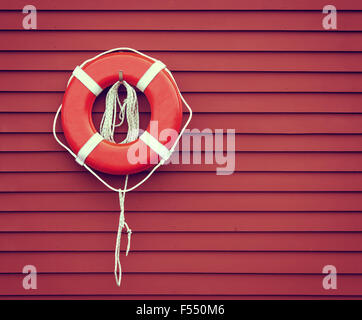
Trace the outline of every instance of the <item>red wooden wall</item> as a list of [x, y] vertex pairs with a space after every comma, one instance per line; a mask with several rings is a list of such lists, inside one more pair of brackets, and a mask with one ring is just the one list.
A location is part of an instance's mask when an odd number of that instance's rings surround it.
[[[293, 1], [280, 0], [168, 1], [31, 1], [38, 8], [38, 30], [22, 30], [22, 0], [0, 2], [0, 128], [0, 298], [43, 298], [47, 297], [136, 299], [143, 298], [353, 298], [362, 297], [362, 10], [362, 2], [358, 0], [333, 0], [338, 12], [338, 32], [322, 29], [322, 9], [327, 1], [315, 0]], [[52, 119], [62, 97], [67, 79], [75, 65], [101, 51], [118, 46], [134, 47], [162, 60], [169, 66], [196, 113], [191, 128], [236, 128], [236, 172], [229, 176], [216, 176], [215, 165], [171, 165], [163, 167], [143, 188], [127, 195], [126, 204], [128, 222], [134, 231], [131, 254], [122, 258], [124, 274], [121, 289], [116, 286], [113, 273], [113, 255], [118, 217], [117, 195], [108, 191], [80, 167], [55, 142], [51, 133]], [[38, 290], [24, 290], [22, 268], [27, 264], [36, 265], [38, 273]], [[335, 265], [338, 272], [338, 290], [325, 290], [322, 286], [324, 265]], [[95, 119], [99, 118], [104, 103], [101, 98], [95, 109]], [[143, 100], [142, 117], [147, 119], [147, 105]], [[110, 177], [114, 184], [120, 177]]]

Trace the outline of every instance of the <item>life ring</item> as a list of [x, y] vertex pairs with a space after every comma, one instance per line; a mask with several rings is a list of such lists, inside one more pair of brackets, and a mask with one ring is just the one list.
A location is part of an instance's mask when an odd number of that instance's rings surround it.
[[[105, 173], [114, 174], [128, 174], [140, 172], [153, 166], [151, 159], [153, 151], [157, 153], [163, 158], [167, 157], [167, 149], [165, 145], [169, 141], [160, 139], [160, 133], [164, 130], [173, 130], [180, 132], [182, 117], [182, 104], [180, 94], [174, 81], [161, 62], [152, 60], [144, 56], [127, 52], [117, 52], [104, 55], [86, 64], [82, 68], [78, 67], [73, 71], [73, 77], [69, 83], [64, 95], [62, 105], [61, 119], [65, 137], [70, 147], [77, 156], [77, 162], [81, 164], [85, 163], [92, 168]], [[157, 132], [151, 131], [149, 125], [143, 134], [136, 140], [130, 143], [122, 144], [113, 143], [103, 139], [96, 130], [92, 120], [92, 108], [98, 94], [104, 89], [118, 81], [121, 69], [125, 81], [143, 91], [150, 105], [151, 113], [150, 121], [157, 121]], [[127, 156], [130, 148], [141, 149], [147, 147], [147, 152], [138, 163], [130, 162]]]

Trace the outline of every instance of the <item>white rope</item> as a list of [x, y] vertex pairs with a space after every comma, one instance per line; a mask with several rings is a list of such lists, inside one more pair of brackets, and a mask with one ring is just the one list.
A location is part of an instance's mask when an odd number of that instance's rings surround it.
[[[115, 143], [114, 137], [115, 129], [123, 124], [126, 116], [128, 124], [128, 130], [127, 137], [120, 144], [127, 143], [134, 141], [138, 138], [139, 128], [139, 118], [137, 94], [134, 88], [125, 81], [121, 82], [117, 81], [110, 89], [107, 94], [105, 109], [100, 126], [100, 132], [104, 139]], [[120, 286], [122, 277], [122, 269], [119, 257], [120, 255], [120, 246], [122, 231], [125, 226], [127, 230], [128, 236], [126, 255], [127, 256], [130, 249], [131, 236], [132, 232], [125, 220], [124, 209], [125, 195], [127, 194], [123, 191], [119, 189], [120, 215], [116, 241], [114, 273], [117, 285]], [[119, 99], [118, 90], [121, 84], [123, 84], [127, 91], [127, 95], [126, 100], [125, 98], [122, 104]], [[119, 105], [120, 111], [118, 116], [120, 123], [116, 125], [117, 111], [117, 105]], [[128, 175], [126, 175], [124, 189], [127, 189]]]
[[[126, 81], [122, 81], [127, 91], [127, 96], [125, 100], [124, 98], [123, 105], [120, 101], [118, 94], [118, 90], [122, 82], [118, 81], [110, 88], [107, 94], [106, 99], [106, 105], [102, 120], [100, 126], [100, 133], [103, 137], [105, 139], [111, 142], [115, 143], [114, 136], [115, 128], [121, 126], [124, 122], [126, 116], [128, 124], [128, 128], [127, 137], [120, 143], [128, 143], [134, 141], [138, 138], [139, 130], [139, 119], [138, 104], [137, 95], [135, 89], [131, 86]], [[119, 105], [120, 110], [119, 117], [120, 123], [116, 124], [117, 105]]]
[[[126, 139], [121, 143], [126, 143], [134, 140], [136, 132], [138, 137], [138, 104], [134, 89], [124, 81], [123, 82], [127, 90], [127, 97], [121, 105], [118, 95], [118, 89], [121, 82], [118, 82], [112, 86], [107, 95], [105, 112], [102, 119], [100, 131], [102, 136], [108, 140], [114, 142], [114, 133], [115, 127], [123, 124], [125, 112], [126, 113], [129, 127], [132, 127], [128, 132]], [[88, 171], [108, 188], [113, 191], [119, 193], [120, 207], [120, 213], [115, 252], [115, 269], [114, 271], [117, 284], [120, 287], [121, 279], [121, 265], [119, 259], [120, 245], [122, 229], [126, 227], [128, 234], [128, 241], [126, 253], [127, 256], [130, 249], [131, 231], [124, 219], [124, 202], [126, 193], [134, 190], [146, 182], [159, 167], [164, 164], [167, 159], [161, 159], [159, 163], [140, 181], [131, 188], [127, 188], [128, 174], [126, 177], [125, 184], [123, 189], [113, 187], [105, 181], [84, 162], [84, 168]], [[170, 154], [174, 151], [182, 135], [192, 119], [192, 110], [182, 95], [172, 74], [167, 68], [164, 68], [173, 80], [180, 95], [182, 101], [189, 111], [189, 116], [174, 143], [170, 149]], [[102, 56], [112, 52], [121, 51], [130, 51], [155, 61], [157, 60], [132, 48], [122, 47], [124, 48], [117, 48], [106, 51], [94, 57], [83, 62], [80, 66], [80, 69], [86, 64]], [[60, 105], [55, 115], [53, 123], [53, 135], [56, 141], [75, 158], [78, 156], [67, 146], [59, 140], [56, 131], [56, 125], [62, 106]], [[120, 107], [120, 113], [119, 115], [120, 123], [116, 125], [117, 102]], [[72, 74], [68, 81], [67, 87], [74, 76]], [[135, 127], [137, 130], [133, 130]]]
[[[120, 191], [119, 192], [120, 210], [119, 223], [118, 227], [116, 244], [115, 251], [115, 260], [114, 273], [117, 285], [120, 286], [122, 277], [122, 270], [120, 261], [119, 257], [120, 253], [120, 246], [122, 231], [125, 226], [128, 234], [128, 240], [126, 252], [126, 256], [127, 256], [130, 249], [131, 236], [132, 232], [125, 220], [124, 213], [124, 204], [126, 192]], [[128, 187], [127, 186], [128, 179], [128, 175], [126, 175], [124, 188]]]

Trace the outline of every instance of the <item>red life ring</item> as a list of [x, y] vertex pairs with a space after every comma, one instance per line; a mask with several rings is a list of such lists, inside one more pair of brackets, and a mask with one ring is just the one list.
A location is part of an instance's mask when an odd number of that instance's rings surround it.
[[[78, 155], [81, 149], [97, 132], [92, 120], [92, 109], [96, 96], [75, 76], [69, 83], [63, 98], [61, 117], [65, 137], [70, 147]], [[152, 133], [154, 138], [164, 146], [168, 141], [158, 139], [160, 132], [171, 129], [180, 131], [182, 116], [182, 102], [175, 82], [166, 70], [162, 69], [157, 72], [146, 87], [144, 91], [150, 105], [151, 113], [151, 121], [157, 121], [158, 127], [158, 134]], [[119, 80], [119, 70], [123, 71], [124, 80], [136, 87], [140, 80], [156, 62], [143, 56], [132, 53], [118, 52], [102, 56], [88, 63], [81, 69], [99, 86], [102, 90]], [[146, 143], [140, 138], [133, 142], [125, 144], [117, 144], [102, 139], [86, 157], [85, 162], [88, 166], [105, 173], [116, 174], [129, 174], [142, 171], [154, 165], [150, 160], [152, 152], [148, 144], [145, 159], [136, 163], [130, 163], [127, 156], [131, 146], [140, 149], [146, 147], [139, 145]], [[150, 126], [145, 130], [150, 134]]]

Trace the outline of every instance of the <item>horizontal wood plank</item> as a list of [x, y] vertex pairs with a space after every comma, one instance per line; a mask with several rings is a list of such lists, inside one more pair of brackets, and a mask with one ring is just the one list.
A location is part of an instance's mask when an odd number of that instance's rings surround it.
[[[217, 175], [213, 172], [159, 172], [154, 174], [151, 183], [147, 183], [139, 188], [134, 192], [143, 191], [152, 192], [165, 191], [180, 192], [187, 191], [218, 192], [255, 191], [259, 192], [276, 191], [292, 192], [299, 191], [317, 192], [326, 191], [362, 191], [362, 173], [353, 172], [348, 173], [292, 172], [239, 172], [229, 175]], [[104, 191], [105, 187], [87, 172], [41, 173], [26, 172], [28, 173], [18, 172], [20, 173], [0, 173], [0, 192], [71, 192]], [[112, 186], [120, 182], [120, 177], [110, 175], [105, 178]], [[130, 185], [136, 184], [143, 175], [132, 175], [129, 180]]]
[[[210, 274], [206, 275], [194, 274], [126, 274], [122, 279], [122, 294], [128, 295], [133, 294], [168, 294], [172, 295], [183, 294], [188, 295], [192, 294], [209, 295], [239, 295], [243, 294], [250, 295], [314, 295], [362, 295], [362, 275], [339, 275], [337, 290], [325, 290], [322, 285], [324, 274], [314, 275], [257, 275], [253, 274], [249, 275], [218, 275]], [[120, 288], [116, 285], [113, 274], [38, 274], [38, 282], [43, 284], [36, 290], [25, 291], [22, 285], [24, 275], [0, 275], [0, 295], [66, 295], [79, 295], [92, 294], [96, 295], [113, 294], [120, 295]]]
[[[222, 129], [225, 135], [228, 129], [234, 129], [236, 133], [259, 134], [362, 134], [362, 114], [309, 114], [267, 113], [263, 114], [253, 113], [244, 114], [238, 113], [233, 114], [203, 113], [195, 113], [193, 117], [187, 132], [201, 132], [204, 130], [210, 130], [205, 132], [215, 132], [215, 129]], [[52, 133], [54, 117], [54, 113], [1, 113], [0, 131], [6, 133]], [[140, 117], [140, 128], [146, 129], [149, 123], [149, 114], [142, 114]], [[95, 113], [92, 120], [97, 128], [102, 118], [102, 113]], [[62, 132], [59, 118], [56, 128], [57, 132]], [[123, 125], [118, 132], [127, 132]], [[183, 120], [185, 123], [188, 117], [184, 115]]]
[[[319, 11], [222, 11], [39, 11], [37, 19], [37, 30], [44, 30], [229, 30], [233, 31], [244, 30], [277, 31], [281, 30], [290, 31], [324, 31], [322, 20], [327, 15], [322, 13], [322, 6]], [[362, 12], [338, 11], [338, 30], [345, 31], [362, 31]], [[0, 11], [0, 30], [23, 30], [23, 25], [18, 22], [23, 20], [24, 14], [20, 11]]]
[[[134, 211], [250, 211], [362, 211], [362, 198], [360, 192], [320, 192], [316, 193], [308, 192], [136, 192], [130, 192], [127, 196], [127, 211]], [[119, 210], [118, 200], [114, 193], [102, 192], [94, 192], [78, 193], [72, 192], [50, 193], [19, 193], [0, 193], [1, 211], [114, 211]]]
[[[288, 152], [283, 153], [279, 152], [237, 152], [235, 155], [235, 171], [239, 172], [258, 171], [264, 172], [277, 171], [283, 172], [288, 171], [304, 171], [357, 172], [362, 172], [362, 153], [331, 153], [327, 152], [323, 153], [309, 152], [302, 153]], [[76, 163], [71, 155], [66, 152], [6, 152], [1, 154], [0, 161], [0, 172], [65, 172], [82, 171], [86, 171]], [[213, 157], [213, 164], [206, 164], [202, 156], [200, 164], [194, 163], [190, 156], [189, 164], [182, 162], [181, 156], [175, 153], [172, 157], [179, 160], [179, 164], [174, 163], [166, 164], [159, 168], [159, 172], [168, 171], [215, 172], [217, 168], [225, 168], [228, 160], [232, 169], [232, 155], [223, 161], [216, 162], [215, 154]]]
[[[349, 231], [353, 232], [362, 231], [362, 212], [224, 212], [197, 212], [193, 211], [185, 212], [129, 212], [127, 207], [126, 212], [128, 224], [135, 230], [139, 232], [235, 232], [243, 231], [248, 232], [255, 231], [274, 232], [278, 231], [289, 232], [311, 232], [320, 231], [329, 232], [338, 231], [345, 232]], [[103, 212], [56, 212], [0, 212], [0, 232], [69, 232], [73, 231], [88, 232], [117, 231], [119, 211]]]
[[[19, 50], [41, 50], [54, 51], [81, 50], [102, 51], [120, 47], [120, 39], [130, 47], [140, 50], [181, 51], [314, 51], [362, 51], [362, 32], [338, 32], [324, 31], [314, 32], [292, 31], [288, 32], [280, 31], [269, 31], [267, 35], [261, 31], [214, 31], [210, 32], [198, 31], [55, 31], [23, 30], [21, 31], [0, 31], [0, 36], [3, 40], [0, 44], [0, 51]], [[26, 35], [26, 41], [23, 40]]]
[[[195, 112], [202, 113], [212, 112], [219, 113], [228, 113], [232, 112], [243, 113], [261, 113], [265, 112], [270, 113], [362, 113], [362, 93], [250, 93], [245, 92], [239, 93], [217, 93], [213, 92], [203, 93], [192, 92], [194, 93], [185, 93], [184, 96]], [[0, 112], [55, 112], [61, 103], [64, 92], [17, 92], [0, 92]], [[96, 112], [103, 112], [105, 104], [105, 93], [102, 93], [96, 100], [93, 109]], [[149, 106], [144, 96], [140, 94], [138, 96], [141, 111], [150, 111]], [[188, 112], [185, 108], [184, 112]]]
[[[171, 71], [256, 71], [309, 72], [361, 72], [362, 68], [361, 59], [362, 53], [358, 52], [219, 52], [210, 51], [208, 52], [195, 52], [177, 51], [173, 52], [163, 51], [145, 51], [145, 53], [164, 62]], [[79, 64], [87, 59], [91, 58], [100, 53], [96, 51], [57, 51], [17, 51], [0, 52], [0, 70], [23, 71], [71, 71]]]
[[[260, 0], [251, 2], [246, 0], [226, 0], [222, 2], [215, 0], [210, 0], [206, 2], [196, 2], [192, 0], [176, 1], [153, 0], [152, 3], [146, 0], [140, 0], [136, 2], [115, 2], [111, 0], [104, 0], [101, 3], [95, 0], [88, 0], [86, 5], [87, 10], [316, 10], [320, 11], [325, 6], [325, 2], [321, 0], [307, 0], [295, 2], [280, 0]], [[39, 10], [85, 10], [84, 2], [77, 0], [64, 0], [61, 2], [50, 2], [46, 0], [36, 0], [32, 2]], [[362, 4], [357, 0], [334, 0], [334, 5], [343, 10], [362, 10]], [[0, 9], [5, 10], [18, 10], [23, 8], [24, 4], [21, 0], [14, 0], [11, 2], [1, 4]]]
[[[235, 151], [250, 152], [312, 152], [362, 152], [362, 135], [349, 135], [345, 134], [339, 135], [334, 134], [322, 135], [315, 134], [307, 135], [294, 135], [290, 134], [286, 135], [270, 134], [237, 134], [235, 137]], [[0, 136], [0, 152], [27, 152], [62, 151], [64, 150], [55, 140], [52, 133], [2, 133]], [[203, 147], [191, 143], [190, 150], [202, 150]], [[64, 140], [64, 135], [60, 133], [60, 138]], [[224, 137], [224, 144], [226, 147], [226, 137]]]
[[[183, 232], [143, 233], [133, 230], [131, 252], [142, 251], [341, 251], [345, 252], [362, 251], [362, 232], [296, 232], [237, 232], [232, 233], [216, 232]], [[29, 232], [27, 233], [0, 233], [0, 251], [9, 251], [13, 252], [24, 251], [107, 251], [114, 252], [116, 237], [116, 232], [84, 232], [80, 233], [70, 232], [58, 232], [54, 233], [44, 232], [39, 233]], [[123, 236], [121, 240], [121, 250], [125, 251], [127, 238]]]
[[[331, 92], [362, 93], [362, 73], [320, 73], [266, 72], [264, 73], [256, 72], [188, 72], [179, 71], [174, 73], [175, 78], [179, 86], [181, 91], [190, 92]], [[0, 71], [0, 85], [2, 91], [64, 91], [70, 74], [69, 72], [57, 71]]]
[[[233, 273], [241, 274], [245, 273], [254, 274], [264, 273], [273, 274], [320, 274], [325, 265], [335, 265], [339, 275], [344, 274], [362, 274], [362, 254], [349, 252], [338, 253], [334, 252], [133, 252], [127, 257], [120, 257], [125, 277], [130, 273]], [[0, 266], [0, 273], [21, 273], [23, 267], [31, 262], [36, 268], [38, 273], [111, 273], [114, 268], [114, 252], [25, 252], [21, 254], [14, 252], [0, 252], [0, 258], [2, 262]]]

